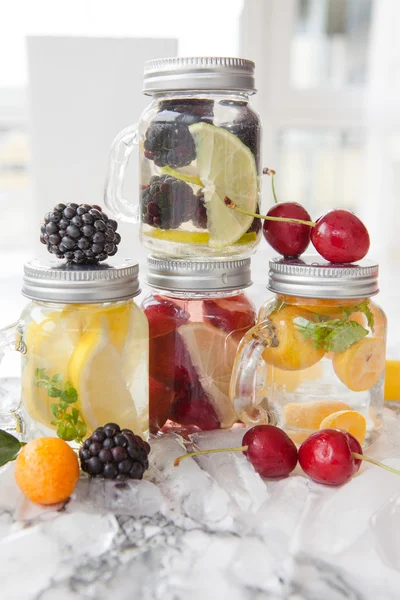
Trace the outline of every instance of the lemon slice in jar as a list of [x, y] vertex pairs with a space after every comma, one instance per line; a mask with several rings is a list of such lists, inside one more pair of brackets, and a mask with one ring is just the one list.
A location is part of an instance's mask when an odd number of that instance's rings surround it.
[[96, 318], [93, 323], [81, 337], [71, 357], [68, 369], [68, 378], [72, 385], [77, 390], [78, 400], [76, 407], [81, 411], [81, 416], [88, 429], [88, 433], [110, 421], [117, 421], [124, 428], [129, 428], [138, 433], [142, 433], [133, 398], [126, 384], [120, 354], [115, 346], [111, 342], [107, 320], [103, 315], [103, 319]]
[[190, 132], [194, 139], [196, 148], [198, 174], [202, 184], [208, 220], [209, 241], [210, 247], [221, 248], [236, 243], [249, 228], [253, 221], [253, 217], [245, 215], [226, 206], [224, 200], [226, 196], [240, 208], [254, 213], [257, 207], [258, 185], [257, 171], [254, 156], [248, 147], [243, 144], [236, 136], [221, 128], [205, 123], [197, 123], [189, 127]]

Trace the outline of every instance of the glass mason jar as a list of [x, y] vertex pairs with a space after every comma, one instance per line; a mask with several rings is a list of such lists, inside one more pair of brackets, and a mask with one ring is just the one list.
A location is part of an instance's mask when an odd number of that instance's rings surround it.
[[238, 417], [229, 398], [229, 384], [238, 344], [242, 337], [256, 323], [256, 314], [254, 306], [243, 290], [251, 285], [250, 259], [221, 262], [188, 262], [168, 260], [149, 257], [148, 274], [148, 283], [154, 290], [143, 300], [142, 307], [149, 322], [150, 347], [149, 363], [150, 385], [150, 431], [155, 435], [174, 431], [184, 435], [197, 431], [233, 427], [238, 421]]
[[31, 261], [25, 265], [22, 293], [31, 300], [17, 322], [0, 332], [0, 356], [5, 349], [17, 349], [22, 354], [21, 387], [21, 407], [15, 406], [0, 426], [21, 431], [26, 425], [28, 437], [37, 434], [52, 435], [56, 433], [65, 439], [78, 439], [86, 428], [87, 434], [108, 422], [116, 422], [123, 428], [129, 428], [144, 438], [148, 432], [148, 384], [147, 380], [148, 364], [148, 323], [143, 313], [132, 299], [140, 293], [137, 263], [128, 260], [123, 264], [70, 267], [54, 261], [43, 262]]
[[[249, 96], [255, 93], [254, 65], [251, 61], [234, 58], [208, 58], [200, 57], [152, 60], [146, 63], [144, 75], [144, 93], [152, 97], [152, 101], [142, 114], [139, 123], [129, 127], [119, 134], [112, 145], [105, 196], [105, 204], [118, 218], [134, 222], [140, 219], [140, 235], [142, 244], [157, 256], [225, 259], [231, 257], [247, 257], [255, 251], [261, 237], [261, 221], [226, 207], [224, 200], [227, 196], [240, 207], [254, 213], [260, 211], [260, 150], [261, 130], [259, 116], [250, 106]], [[129, 157], [135, 143], [139, 146], [140, 171], [139, 211], [134, 201], [123, 198], [123, 183]]]
[[[326, 427], [353, 430], [366, 445], [373, 440], [381, 425], [384, 400], [383, 394], [385, 366], [387, 321], [384, 313], [370, 298], [378, 292], [378, 265], [366, 260], [354, 265], [333, 265], [316, 256], [307, 256], [300, 260], [273, 259], [270, 264], [268, 289], [276, 294], [260, 308], [257, 326], [245, 335], [239, 347], [232, 378], [230, 394], [233, 404], [241, 419], [248, 424], [273, 423], [285, 429], [296, 442], [301, 442], [313, 431]], [[356, 411], [365, 417], [365, 421], [350, 413], [341, 411]]]

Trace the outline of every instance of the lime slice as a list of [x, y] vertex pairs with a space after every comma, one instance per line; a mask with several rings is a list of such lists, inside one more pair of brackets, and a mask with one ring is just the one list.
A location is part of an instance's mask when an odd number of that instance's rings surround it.
[[97, 319], [81, 337], [71, 357], [68, 369], [68, 379], [78, 392], [78, 407], [89, 432], [110, 421], [117, 421], [123, 428], [129, 428], [138, 433], [143, 433], [141, 429], [133, 398], [126, 384], [119, 352], [111, 342], [108, 332], [108, 326], [107, 319], [103, 316], [102, 323]]
[[202, 182], [207, 214], [210, 237], [209, 243], [211, 247], [220, 248], [236, 243], [248, 229], [253, 221], [253, 217], [245, 215], [226, 207], [223, 199], [227, 196], [240, 208], [254, 213], [257, 207], [258, 189], [257, 169], [253, 153], [238, 138], [224, 129], [205, 123], [197, 123], [189, 127], [196, 146], [198, 174]]
[[[210, 234], [205, 232], [199, 232], [175, 230], [163, 230], [152, 227], [151, 231], [146, 231], [142, 234], [160, 240], [170, 241], [178, 243], [208, 245], [210, 241]], [[250, 232], [244, 234], [235, 244], [248, 244], [256, 241], [258, 235], [254, 232]]]
[[195, 175], [185, 172], [182, 170], [176, 170], [171, 168], [167, 166], [161, 167], [161, 172], [176, 178], [177, 179], [199, 186], [202, 186], [202, 182], [197, 175]]

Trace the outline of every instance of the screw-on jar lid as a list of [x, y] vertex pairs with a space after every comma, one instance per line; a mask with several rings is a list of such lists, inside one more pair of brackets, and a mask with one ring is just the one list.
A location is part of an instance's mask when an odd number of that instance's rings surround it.
[[240, 58], [218, 57], [177, 57], [175, 58], [153, 59], [145, 63], [144, 74], [144, 84], [143, 93], [150, 95], [161, 91], [194, 90], [228, 90], [256, 93], [254, 75], [255, 65], [252, 61]]
[[251, 285], [251, 272], [250, 268], [251, 262], [250, 258], [235, 260], [216, 261], [206, 260], [189, 262], [184, 260], [165, 259], [149, 256], [148, 265], [147, 282], [149, 286], [163, 290], [189, 292], [206, 292], [242, 289]]
[[140, 293], [138, 276], [139, 270], [138, 263], [129, 259], [120, 264], [114, 264], [111, 260], [106, 263], [94, 265], [68, 265], [55, 260], [41, 261], [35, 259], [24, 264], [24, 273], [22, 294], [33, 300], [70, 304], [79, 303], [98, 303], [116, 301], [132, 298]]
[[325, 261], [319, 255], [305, 255], [299, 260], [274, 258], [270, 261], [269, 268], [268, 289], [276, 293], [310, 298], [339, 299], [369, 297], [379, 293], [378, 278], [379, 266], [372, 261], [364, 259], [355, 264], [335, 264]]

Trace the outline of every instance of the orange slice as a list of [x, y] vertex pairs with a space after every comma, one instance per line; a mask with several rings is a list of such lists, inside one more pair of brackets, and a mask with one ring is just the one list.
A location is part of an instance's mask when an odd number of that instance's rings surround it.
[[319, 430], [321, 422], [322, 422], [333, 413], [337, 413], [339, 411], [344, 411], [352, 408], [348, 405], [339, 401], [330, 401], [326, 402], [322, 401], [318, 401], [314, 402], [300, 403], [295, 402], [286, 404], [284, 408], [285, 427], [294, 427], [298, 429], [304, 429], [312, 431]]
[[231, 336], [211, 325], [203, 323], [192, 323], [180, 326], [178, 331], [190, 356], [191, 361], [196, 371], [203, 389], [213, 406], [223, 428], [231, 427], [237, 421], [237, 416], [229, 397], [230, 380], [237, 348], [237, 344]]
[[385, 342], [379, 338], [372, 337], [362, 339], [356, 342], [343, 352], [335, 354], [332, 360], [334, 370], [339, 379], [351, 390], [356, 392], [368, 390], [378, 382], [384, 371], [385, 367]]
[[284, 370], [293, 371], [305, 369], [310, 367], [320, 361], [324, 354], [324, 349], [316, 349], [311, 339], [305, 339], [294, 323], [294, 319], [302, 317], [308, 320], [312, 320], [316, 317], [311, 313], [296, 306], [286, 306], [275, 313], [270, 315], [267, 320], [259, 324], [258, 331], [266, 338], [266, 342], [270, 345], [263, 352], [262, 356], [266, 363], [277, 367]]
[[387, 360], [386, 363], [385, 384], [384, 393], [385, 400], [392, 401], [400, 401], [400, 360]]
[[353, 410], [343, 410], [334, 413], [325, 418], [320, 424], [320, 429], [340, 429], [348, 432], [352, 435], [362, 444], [364, 441], [366, 433], [366, 420], [364, 416], [358, 412]]

